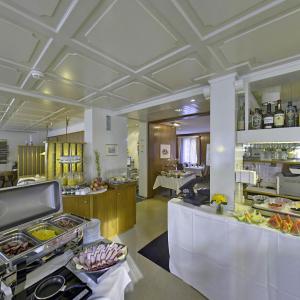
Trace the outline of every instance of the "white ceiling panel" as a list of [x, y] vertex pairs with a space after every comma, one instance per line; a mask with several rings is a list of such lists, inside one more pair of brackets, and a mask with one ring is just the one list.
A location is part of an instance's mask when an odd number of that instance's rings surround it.
[[17, 85], [21, 76], [22, 73], [18, 70], [7, 66], [0, 65], [0, 83], [8, 84], [13, 85]]
[[114, 90], [113, 93], [120, 96], [125, 98], [130, 102], [134, 102], [147, 99], [156, 96], [160, 94], [160, 91], [152, 87], [140, 82], [135, 82], [135, 81]]
[[[281, 61], [293, 61], [300, 58], [300, 39], [296, 33], [300, 23], [300, 0], [183, 0], [92, 0], [88, 1], [66, 0], [0, 0], [0, 84], [10, 84], [11, 94], [0, 93], [0, 129], [21, 128], [20, 124], [29, 123], [32, 130], [44, 127], [50, 120], [64, 120], [66, 113], [77, 120], [83, 118], [82, 109], [75, 108], [75, 104], [87, 107], [99, 107], [116, 111], [126, 108], [134, 109], [134, 105], [143, 102], [150, 102], [163, 96], [172, 96], [176, 91], [208, 84], [209, 79], [235, 70], [239, 75], [267, 66], [277, 65]], [[176, 103], [132, 113], [138, 117], [143, 116], [148, 119], [164, 118], [209, 110], [209, 102], [200, 100], [199, 104], [181, 102], [182, 112], [175, 112]], [[38, 70], [45, 76], [39, 79], [32, 77], [31, 70]], [[24, 88], [24, 97], [17, 93]], [[34, 95], [38, 91], [48, 96]], [[17, 90], [13, 94], [14, 86]]]
[[63, 82], [51, 80], [45, 80], [47, 81], [43, 81], [38, 87], [37, 90], [44, 94], [62, 97], [70, 99], [78, 100], [88, 95], [90, 93], [84, 87], [78, 86], [77, 86]]
[[182, 60], [177, 62], [176, 62], [153, 73], [152, 73], [151, 77], [173, 90], [184, 88], [195, 84], [194, 79], [199, 77], [205, 74], [206, 70], [204, 66], [200, 62], [197, 58], [186, 58]]
[[[262, 64], [292, 56], [300, 54], [300, 39], [296, 37], [291, 36], [291, 28], [298, 28], [300, 25], [300, 11], [297, 11], [288, 17], [280, 19], [271, 23], [258, 27], [243, 34], [237, 36], [224, 42], [224, 44], [220, 46], [220, 48], [227, 60], [232, 64], [238, 64], [246, 61], [250, 62], [252, 66], [256, 66]], [[256, 44], [256, 48], [252, 46]]]
[[39, 16], [47, 16], [49, 17], [53, 15], [55, 10], [58, 6], [59, 0], [10, 0], [13, 2], [17, 4], [30, 11]]
[[99, 88], [116, 80], [120, 77], [120, 73], [102, 64], [98, 63], [79, 54], [75, 53], [66, 53], [54, 68], [54, 72], [60, 76], [66, 79], [76, 81], [90, 85]]
[[92, 106], [96, 106], [101, 108], [113, 110], [123, 108], [129, 105], [129, 102], [116, 98], [110, 96], [106, 96], [104, 95], [100, 97], [92, 100], [87, 103], [91, 104]]
[[188, 1], [194, 10], [198, 15], [205, 26], [209, 26], [214, 27], [218, 26], [225, 22], [227, 22], [232, 19], [237, 18], [239, 15], [247, 13], [251, 9], [256, 8], [258, 4], [264, 4], [272, 1], [254, 0], [221, 0], [223, 1], [215, 0], [204, 1], [202, 0], [188, 0]]
[[23, 63], [29, 63], [32, 55], [33, 55], [39, 41], [33, 34], [33, 33], [18, 25], [7, 21], [3, 19], [0, 19], [0, 38], [1, 42], [0, 51], [0, 57]]
[[158, 17], [153, 14], [141, 1], [125, 0], [120, 1], [113, 1], [111, 7], [103, 12], [96, 21], [85, 34], [88, 43], [106, 54], [132, 68], [138, 68], [152, 61], [160, 56], [165, 55], [174, 50], [181, 44], [175, 36]]

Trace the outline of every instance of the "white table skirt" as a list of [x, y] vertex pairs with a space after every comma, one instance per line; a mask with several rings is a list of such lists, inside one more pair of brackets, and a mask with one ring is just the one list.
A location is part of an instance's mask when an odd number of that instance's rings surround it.
[[168, 228], [170, 259], [170, 271], [198, 290], [211, 300], [300, 300], [300, 237], [284, 234], [278, 231], [263, 227], [241, 223], [232, 218], [211, 214], [178, 199], [172, 199], [168, 204]]
[[184, 186], [183, 185], [196, 178], [197, 177], [193, 174], [188, 176], [179, 178], [163, 176], [161, 175], [157, 176], [154, 184], [153, 189], [155, 189], [159, 187], [159, 186], [173, 190], [175, 190], [178, 195], [180, 192], [180, 187]]

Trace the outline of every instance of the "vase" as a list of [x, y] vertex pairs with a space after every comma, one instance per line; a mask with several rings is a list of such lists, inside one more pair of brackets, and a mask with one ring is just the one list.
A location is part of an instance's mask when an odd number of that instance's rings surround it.
[[222, 215], [223, 213], [223, 205], [222, 204], [218, 204], [216, 209], [216, 213]]

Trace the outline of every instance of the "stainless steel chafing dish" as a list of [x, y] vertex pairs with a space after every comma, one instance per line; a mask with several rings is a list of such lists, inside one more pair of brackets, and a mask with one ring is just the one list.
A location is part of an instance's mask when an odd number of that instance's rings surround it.
[[[83, 231], [90, 220], [68, 214], [63, 214], [62, 201], [60, 187], [58, 181], [50, 181], [29, 185], [0, 189], [0, 282], [10, 285], [15, 284], [18, 268], [21, 264], [23, 269], [35, 262], [39, 261], [46, 262], [45, 257], [50, 257], [56, 252], [64, 252], [65, 249], [75, 248], [79, 245], [83, 235]], [[50, 230], [54, 234], [51, 238], [43, 240], [39, 238], [33, 233], [42, 229]]]

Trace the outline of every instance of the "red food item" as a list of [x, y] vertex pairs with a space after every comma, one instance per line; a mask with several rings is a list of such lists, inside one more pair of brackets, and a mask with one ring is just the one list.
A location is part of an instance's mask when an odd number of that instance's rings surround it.
[[268, 222], [271, 227], [276, 229], [280, 229], [281, 227], [282, 221], [281, 217], [277, 214], [274, 214], [269, 220]]
[[277, 209], [277, 210], [282, 208], [282, 204], [280, 203], [269, 203], [269, 207], [273, 209]]
[[293, 225], [291, 229], [291, 233], [295, 235], [300, 235], [300, 220], [296, 220]]

